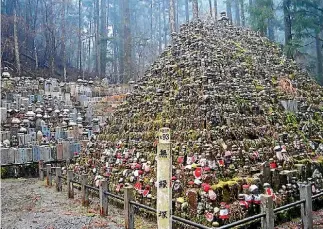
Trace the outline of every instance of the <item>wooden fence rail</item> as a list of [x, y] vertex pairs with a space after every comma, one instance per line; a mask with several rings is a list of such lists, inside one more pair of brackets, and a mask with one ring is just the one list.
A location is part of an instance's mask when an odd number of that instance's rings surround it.
[[[46, 180], [48, 186], [52, 186], [52, 177], [55, 173], [56, 191], [62, 191], [62, 181], [63, 179], [67, 180], [67, 188], [68, 198], [74, 198], [74, 192], [73, 183], [81, 185], [81, 190], [82, 206], [89, 206], [89, 190], [97, 191], [99, 193], [100, 203], [100, 215], [104, 216], [108, 216], [108, 198], [111, 197], [119, 200], [124, 201], [125, 223], [125, 229], [135, 229], [134, 218], [134, 206], [156, 213], [157, 213], [156, 209], [150, 207], [136, 202], [134, 202], [133, 194], [134, 188], [131, 186], [125, 187], [124, 196], [119, 196], [108, 192], [108, 182], [103, 180], [99, 188], [94, 187], [87, 184], [87, 175], [81, 175], [81, 182], [74, 181], [74, 174], [72, 170], [67, 170], [67, 177], [62, 176], [62, 168], [58, 167], [51, 167], [51, 164], [46, 164], [46, 170], [41, 162], [39, 164], [39, 172], [40, 180], [44, 180], [44, 171], [46, 171]], [[301, 216], [303, 227], [305, 229], [313, 229], [312, 200], [323, 196], [323, 192], [312, 196], [311, 185], [309, 184], [300, 184], [300, 200], [280, 207], [275, 209], [273, 207], [273, 200], [271, 196], [267, 195], [261, 195], [261, 213], [220, 227], [218, 229], [225, 229], [244, 225], [256, 220], [261, 220], [261, 227], [264, 229], [274, 229], [274, 215], [278, 212], [301, 205]], [[178, 222], [184, 224], [197, 228], [204, 229], [211, 229], [209, 227], [172, 215], [172, 221]]]

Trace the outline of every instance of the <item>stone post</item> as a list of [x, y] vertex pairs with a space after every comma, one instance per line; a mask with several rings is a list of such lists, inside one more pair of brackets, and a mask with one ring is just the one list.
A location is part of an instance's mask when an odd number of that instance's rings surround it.
[[108, 196], [104, 193], [108, 191], [108, 182], [106, 181], [102, 181], [100, 186], [99, 188], [100, 204], [100, 215], [103, 216], [107, 216], [108, 214]]
[[74, 198], [74, 192], [72, 180], [73, 180], [73, 170], [68, 170], [67, 173], [67, 178], [68, 198]]
[[46, 177], [47, 185], [50, 186], [52, 186], [52, 179], [51, 168], [51, 164], [46, 164], [46, 174], [47, 172]]
[[41, 160], [39, 162], [39, 179], [43, 181], [44, 179], [44, 162], [45, 161]]
[[171, 182], [172, 166], [171, 153], [170, 130], [169, 128], [161, 128], [159, 132], [159, 142], [157, 145], [157, 222], [158, 228], [168, 229], [172, 229], [171, 211], [172, 213], [172, 191], [170, 183]]
[[266, 215], [261, 221], [262, 227], [260, 228], [269, 229], [274, 229], [274, 217], [273, 200], [271, 196], [267, 195], [261, 195], [261, 212], [266, 214]]
[[124, 192], [124, 203], [125, 221], [125, 229], [134, 229], [134, 209], [133, 205], [129, 204], [131, 203], [129, 202], [133, 200], [133, 190], [134, 190], [132, 186], [128, 187], [125, 187]]
[[87, 176], [86, 174], [82, 174], [81, 177], [81, 186], [82, 202], [82, 206], [88, 206], [89, 204], [89, 199], [88, 190], [86, 186], [87, 184]]
[[300, 184], [300, 198], [301, 200], [305, 200], [305, 203], [301, 205], [301, 216], [303, 224], [303, 229], [311, 229], [313, 228], [313, 224], [312, 205], [312, 196], [311, 185], [309, 184], [305, 184], [307, 185], [302, 184], [301, 186]]
[[55, 176], [56, 175], [55, 179], [56, 185], [56, 189], [58, 192], [62, 191], [62, 178], [61, 180], [62, 172], [62, 168], [60, 167], [56, 167], [56, 172]]

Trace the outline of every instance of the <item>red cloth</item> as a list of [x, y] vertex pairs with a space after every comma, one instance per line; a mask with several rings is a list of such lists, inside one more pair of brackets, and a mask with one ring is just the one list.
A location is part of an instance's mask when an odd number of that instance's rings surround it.
[[277, 168], [277, 166], [276, 162], [271, 162], [270, 164], [270, 168], [273, 169]]
[[146, 197], [149, 193], [150, 190], [149, 189], [145, 189], [142, 194], [143, 194], [143, 197]]
[[177, 160], [178, 163], [181, 164], [184, 162], [184, 157], [183, 156], [179, 156]]
[[246, 208], [250, 207], [249, 206], [248, 202], [243, 200], [239, 201], [240, 205], [240, 206], [246, 207], [244, 208]]
[[213, 213], [209, 212], [208, 211], [205, 215], [206, 218], [208, 222], [212, 222], [214, 218], [214, 217]]
[[196, 168], [194, 172], [194, 176], [196, 179], [200, 179], [202, 175], [202, 168], [198, 167], [199, 168]]
[[141, 190], [142, 188], [142, 184], [139, 182], [137, 182], [134, 186], [135, 190]]
[[205, 184], [203, 187], [203, 189], [206, 193], [207, 192], [210, 190], [211, 186], [209, 184]]

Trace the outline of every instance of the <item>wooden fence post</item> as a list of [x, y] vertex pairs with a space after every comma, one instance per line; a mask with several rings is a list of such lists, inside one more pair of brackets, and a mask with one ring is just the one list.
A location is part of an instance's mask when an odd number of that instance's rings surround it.
[[47, 172], [46, 176], [47, 184], [48, 186], [52, 186], [52, 179], [51, 168], [51, 164], [46, 164], [46, 174]]
[[171, 181], [172, 171], [171, 141], [170, 128], [161, 128], [158, 133], [159, 139], [157, 146], [157, 184], [158, 182], [157, 191], [157, 225], [158, 228], [168, 229], [172, 229], [172, 189], [170, 185]]
[[82, 206], [87, 206], [89, 205], [89, 201], [88, 190], [86, 186], [85, 186], [87, 183], [87, 176], [86, 174], [82, 174], [81, 177], [81, 186], [82, 202]]
[[134, 229], [134, 209], [133, 205], [129, 204], [131, 203], [129, 202], [133, 200], [133, 187], [131, 186], [127, 187], [125, 187], [124, 192], [124, 202], [125, 220], [125, 229]]
[[43, 171], [44, 167], [44, 162], [45, 161], [41, 160], [39, 162], [39, 176], [40, 180], [42, 180], [43, 182], [44, 178], [44, 169]]
[[313, 228], [313, 224], [312, 205], [312, 194], [311, 185], [309, 184], [301, 184], [300, 187], [300, 198], [301, 200], [305, 200], [305, 203], [301, 205], [301, 216], [303, 224], [303, 229], [311, 229]]
[[74, 194], [73, 183], [71, 182], [73, 179], [73, 170], [68, 170], [67, 173], [67, 182], [68, 194], [68, 198], [74, 198]]
[[261, 228], [266, 229], [274, 229], [274, 217], [273, 200], [271, 196], [267, 195], [261, 195], [261, 212], [266, 214], [266, 216], [262, 218], [261, 222], [262, 226]]
[[103, 216], [107, 216], [108, 214], [108, 196], [104, 193], [108, 191], [108, 182], [106, 181], [102, 181], [100, 186], [99, 188], [100, 204], [100, 215]]
[[62, 168], [60, 167], [56, 167], [55, 178], [56, 185], [56, 189], [58, 192], [62, 191], [62, 179], [59, 177], [62, 176]]

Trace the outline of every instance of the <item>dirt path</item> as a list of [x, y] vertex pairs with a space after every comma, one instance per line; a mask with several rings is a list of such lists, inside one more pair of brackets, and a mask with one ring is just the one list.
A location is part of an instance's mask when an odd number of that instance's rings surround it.
[[[98, 198], [93, 198], [94, 203], [92, 203], [90, 208], [82, 207], [79, 194], [77, 194], [73, 200], [67, 198], [66, 186], [63, 186], [63, 192], [56, 192], [54, 187], [45, 187], [44, 182], [34, 178], [30, 179], [7, 179], [1, 180], [1, 228], [4, 229], [96, 229], [100, 228], [119, 229], [123, 229], [124, 220], [122, 210], [111, 206], [109, 209], [109, 216], [105, 217], [100, 217], [98, 213]], [[154, 226], [140, 218], [136, 220], [136, 226], [145, 228], [154, 228]], [[144, 227], [140, 225], [145, 225]]]
[[[63, 185], [63, 192], [56, 192], [54, 187], [46, 187], [44, 182], [32, 178], [30, 179], [1, 179], [1, 229], [97, 229], [101, 228], [116, 229], [123, 229], [124, 220], [122, 210], [111, 205], [109, 207], [109, 216], [105, 217], [100, 217], [98, 213], [98, 198], [94, 197], [90, 198], [91, 206], [87, 208], [81, 206], [80, 191], [75, 191], [75, 199], [67, 199], [66, 185]], [[157, 225], [139, 216], [135, 216], [136, 225], [135, 229], [155, 229]], [[323, 227], [323, 210], [314, 212], [314, 228], [318, 229]], [[300, 229], [297, 218], [294, 222], [285, 223], [275, 228], [280, 229]]]
[[[313, 211], [313, 229], [323, 229], [323, 209], [317, 211]], [[288, 222], [287, 222], [276, 227], [274, 228], [279, 229], [300, 229], [302, 228], [300, 219], [298, 218]]]

